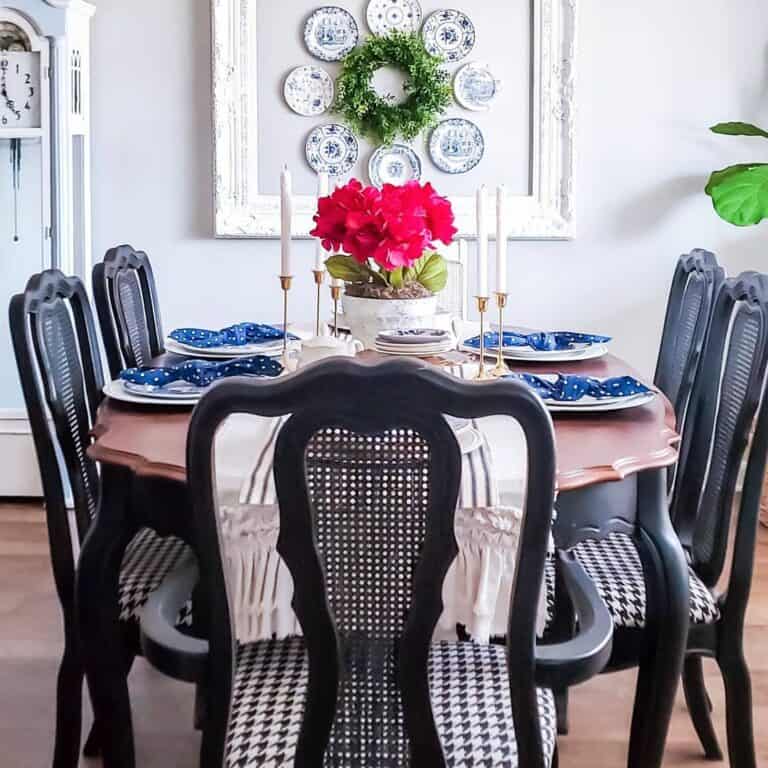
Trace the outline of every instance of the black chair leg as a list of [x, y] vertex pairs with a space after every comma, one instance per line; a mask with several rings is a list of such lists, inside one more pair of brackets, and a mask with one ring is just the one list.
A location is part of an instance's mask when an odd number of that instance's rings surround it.
[[710, 715], [711, 709], [711, 702], [706, 690], [703, 673], [702, 658], [696, 654], [685, 658], [683, 673], [683, 686], [687, 705], [693, 724], [706, 756], [709, 760], [722, 760], [723, 756], [717, 738]]
[[568, 721], [568, 701], [569, 693], [568, 688], [554, 692], [557, 721], [557, 731], [558, 735], [568, 735], [569, 730]]
[[742, 651], [724, 657], [718, 660], [725, 684], [726, 704], [726, 714], [728, 749], [731, 768], [757, 768], [754, 743], [751, 686], [750, 676]]
[[77, 653], [69, 647], [65, 647], [65, 652], [60, 664], [57, 681], [57, 702], [56, 725], [53, 768], [74, 768], [78, 765], [82, 716], [82, 688], [84, 672]]

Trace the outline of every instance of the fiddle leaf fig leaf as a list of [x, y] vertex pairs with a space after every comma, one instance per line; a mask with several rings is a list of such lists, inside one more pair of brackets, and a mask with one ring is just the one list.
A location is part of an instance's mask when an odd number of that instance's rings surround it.
[[359, 263], [352, 256], [341, 254], [337, 254], [328, 258], [325, 262], [325, 266], [329, 274], [334, 278], [343, 280], [349, 283], [364, 283], [369, 282], [371, 271], [367, 266]]
[[741, 122], [725, 122], [714, 125], [709, 129], [716, 134], [738, 136], [756, 136], [768, 138], [768, 132], [752, 124]]
[[710, 178], [705, 191], [712, 199], [715, 210], [725, 220], [737, 226], [748, 226], [755, 225], [768, 217], [768, 164], [746, 164], [732, 166], [713, 173]]
[[447, 283], [448, 273], [447, 266], [442, 256], [436, 252], [431, 252], [426, 254], [419, 259], [409, 268], [405, 270], [404, 277], [405, 281], [415, 281], [419, 283], [432, 293], [437, 293], [444, 289]]

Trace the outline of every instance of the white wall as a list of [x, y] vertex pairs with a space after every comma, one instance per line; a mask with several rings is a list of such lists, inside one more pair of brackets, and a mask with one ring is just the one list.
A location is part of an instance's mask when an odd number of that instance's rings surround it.
[[[717, 251], [728, 270], [768, 269], [768, 225], [741, 231], [718, 220], [702, 191], [708, 170], [738, 161], [768, 159], [768, 141], [715, 137], [705, 127], [721, 120], [738, 119], [768, 123], [768, 10], [764, 0], [614, 0], [579, 0], [577, 176], [576, 180], [577, 238], [569, 243], [515, 243], [510, 265], [513, 319], [534, 326], [582, 328], [614, 334], [615, 350], [647, 373], [653, 369], [669, 279], [678, 253], [700, 245]], [[274, 242], [212, 240], [209, 4], [204, 0], [95, 0], [93, 68], [94, 152], [94, 250], [97, 255], [114, 243], [126, 241], [151, 253], [159, 284], [166, 328], [189, 322], [217, 324], [246, 318], [279, 319], [277, 280], [278, 251]], [[292, 293], [293, 316], [308, 323], [312, 317], [311, 244], [302, 246], [307, 270]]]

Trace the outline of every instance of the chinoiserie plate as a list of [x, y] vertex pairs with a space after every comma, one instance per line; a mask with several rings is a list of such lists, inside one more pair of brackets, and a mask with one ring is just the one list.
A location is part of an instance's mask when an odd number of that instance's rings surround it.
[[386, 35], [394, 31], [409, 33], [414, 33], [418, 30], [422, 20], [422, 10], [418, 0], [370, 0], [366, 13], [367, 23], [371, 31], [377, 35]]
[[469, 54], [475, 45], [476, 33], [472, 21], [463, 13], [457, 10], [438, 10], [429, 15], [425, 21], [422, 30], [422, 36], [428, 52], [434, 56], [438, 56], [448, 62], [458, 62]]
[[358, 141], [349, 129], [339, 124], [328, 124], [319, 126], [312, 130], [307, 139], [305, 148], [306, 158], [310, 166], [316, 173], [325, 172], [332, 176], [338, 176], [348, 173], [353, 167], [357, 161], [359, 153]]
[[483, 111], [489, 109], [490, 105], [500, 90], [501, 82], [495, 78], [488, 65], [481, 62], [470, 62], [460, 67], [454, 78], [454, 94], [457, 101], [464, 108], [475, 111]]
[[284, 86], [284, 98], [289, 107], [298, 114], [304, 116], [316, 116], [324, 113], [330, 107], [334, 97], [334, 86], [332, 78], [324, 69], [311, 65], [305, 65], [293, 69], [286, 78]]
[[421, 178], [422, 168], [420, 159], [412, 148], [404, 144], [397, 143], [387, 146], [380, 146], [373, 153], [370, 158], [368, 167], [369, 177], [372, 184], [378, 188], [386, 184], [390, 184], [398, 186], [413, 180], [417, 181]]
[[304, 33], [304, 40], [307, 48], [311, 54], [324, 61], [340, 61], [357, 45], [359, 34], [357, 23], [351, 14], [344, 9], [336, 6], [326, 6], [317, 9], [310, 15], [305, 24]]
[[459, 174], [468, 172], [478, 165], [484, 154], [485, 148], [483, 135], [479, 127], [473, 122], [460, 118], [452, 118], [440, 122], [432, 131], [429, 142], [429, 150], [432, 160], [439, 169], [450, 174]]

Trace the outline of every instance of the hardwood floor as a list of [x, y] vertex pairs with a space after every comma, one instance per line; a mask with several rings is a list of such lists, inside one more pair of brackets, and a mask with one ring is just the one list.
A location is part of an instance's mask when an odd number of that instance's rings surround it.
[[[59, 611], [51, 576], [43, 515], [38, 505], [0, 504], [0, 767], [5, 768], [40, 768], [51, 763], [55, 702], [55, 678], [62, 641]], [[193, 691], [190, 686], [168, 680], [139, 659], [130, 677], [138, 767], [143, 768], [196, 768], [199, 736], [192, 728]], [[628, 732], [634, 687], [634, 671], [597, 678], [572, 692], [571, 735], [559, 740], [563, 768], [604, 768], [625, 766]], [[768, 629], [768, 530], [761, 529], [745, 645], [752, 673], [758, 764], [768, 766], [768, 647], [763, 633]], [[669, 738], [665, 763], [668, 768], [703, 766], [703, 757], [680, 695]], [[714, 707], [716, 726], [725, 749], [723, 691], [713, 663], [707, 663], [708, 680]], [[83, 760], [81, 765], [98, 768], [100, 760]]]

